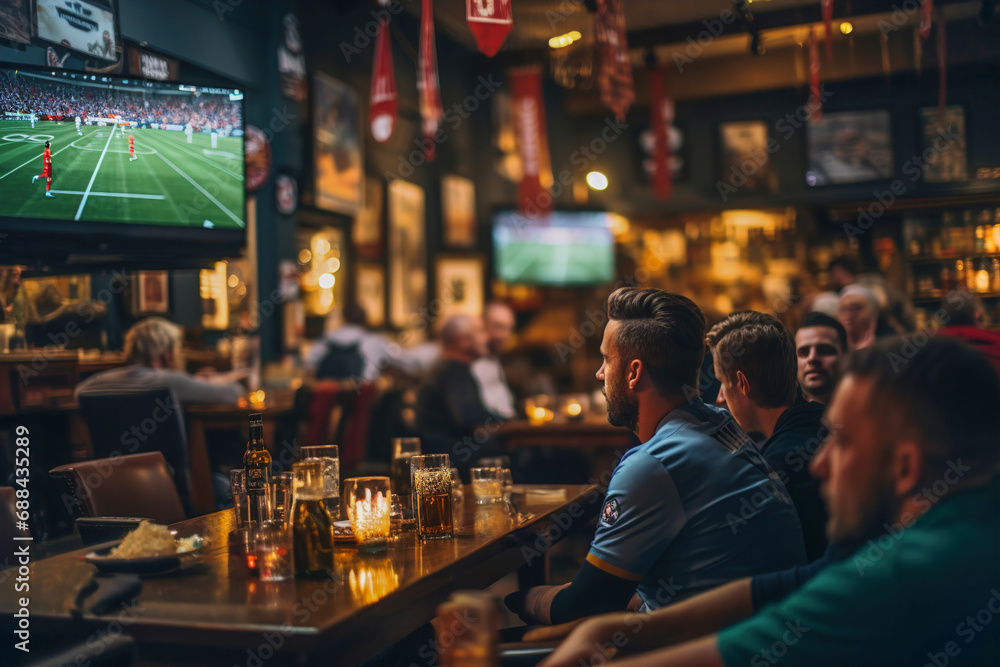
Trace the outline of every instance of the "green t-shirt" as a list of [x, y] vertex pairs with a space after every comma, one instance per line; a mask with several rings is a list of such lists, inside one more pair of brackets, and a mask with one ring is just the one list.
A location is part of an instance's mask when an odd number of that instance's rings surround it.
[[1000, 666], [1000, 479], [995, 479], [988, 485], [941, 499], [931, 488], [921, 499], [929, 504], [940, 501], [909, 527], [893, 526], [889, 534], [869, 542], [848, 558], [829, 566], [781, 602], [766, 607], [753, 617], [718, 633], [718, 647], [726, 667], [751, 666], [851, 667], [861, 665], [931, 667], [971, 665]]

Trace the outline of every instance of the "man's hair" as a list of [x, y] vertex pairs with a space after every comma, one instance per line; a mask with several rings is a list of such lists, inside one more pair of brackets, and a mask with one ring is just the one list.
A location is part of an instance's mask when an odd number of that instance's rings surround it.
[[442, 348], [446, 350], [453, 350], [459, 347], [469, 334], [472, 320], [471, 316], [464, 314], [457, 314], [448, 317], [442, 326], [439, 335]]
[[48, 141], [46, 141], [44, 145], [47, 148], [51, 147], [50, 146], [50, 142]]
[[797, 397], [797, 363], [794, 339], [786, 327], [773, 316], [754, 311], [741, 311], [730, 315], [711, 329], [706, 339], [726, 380], [734, 384], [737, 371], [741, 371], [750, 381], [750, 400], [760, 408], [777, 408], [792, 405]]
[[873, 380], [869, 406], [872, 416], [897, 437], [913, 437], [922, 447], [931, 474], [943, 471], [950, 461], [971, 467], [972, 475], [997, 472], [1000, 458], [1000, 377], [984, 356], [960, 340], [944, 336], [921, 341], [914, 336], [894, 336], [876, 341], [874, 345], [850, 353], [841, 360], [841, 373]]
[[841, 323], [836, 319], [824, 313], [818, 312], [811, 312], [804, 317], [799, 328], [816, 327], [827, 327], [835, 330], [838, 336], [842, 352], [848, 352], [848, 340], [846, 331]]
[[854, 257], [847, 255], [842, 255], [832, 259], [828, 265], [828, 271], [831, 271], [835, 268], [839, 267], [852, 275], [859, 273], [859, 263]]
[[686, 297], [652, 288], [642, 289], [623, 287], [610, 294], [607, 307], [608, 319], [619, 322], [615, 345], [616, 352], [625, 365], [635, 358], [642, 361], [656, 390], [664, 396], [681, 396], [697, 390], [699, 373], [704, 356], [705, 318], [696, 304]]
[[178, 352], [181, 342], [181, 330], [179, 326], [162, 317], [149, 317], [132, 326], [126, 333], [124, 351], [127, 358], [130, 362], [151, 366], [153, 361], [170, 352]]
[[948, 317], [945, 323], [948, 326], [978, 326], [978, 315], [981, 308], [981, 302], [977, 295], [966, 292], [960, 292], [956, 291], [945, 296], [941, 302], [941, 308]]

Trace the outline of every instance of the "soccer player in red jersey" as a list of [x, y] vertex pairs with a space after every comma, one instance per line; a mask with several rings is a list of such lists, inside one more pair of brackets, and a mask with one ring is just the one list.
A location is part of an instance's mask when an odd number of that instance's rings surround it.
[[134, 146], [134, 136], [130, 134], [129, 139], [130, 161], [136, 159], [135, 151]]
[[47, 178], [46, 189], [46, 197], [54, 198], [54, 194], [50, 193], [50, 188], [52, 181], [52, 166], [50, 142], [46, 140], [43, 156], [43, 172], [39, 175], [35, 175], [32, 179], [32, 183], [35, 183], [39, 177]]

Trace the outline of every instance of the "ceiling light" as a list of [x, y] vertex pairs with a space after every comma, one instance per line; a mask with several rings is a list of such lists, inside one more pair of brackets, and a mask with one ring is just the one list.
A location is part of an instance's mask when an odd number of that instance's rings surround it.
[[854, 29], [853, 25], [849, 22], [845, 21], [840, 24], [840, 31], [846, 35], [851, 33]]
[[591, 189], [598, 191], [602, 191], [606, 189], [608, 185], [608, 179], [604, 174], [598, 171], [590, 171], [586, 177], [586, 182]]
[[550, 38], [548, 42], [550, 48], [557, 49], [566, 47], [582, 37], [581, 33], [577, 31], [573, 31], [568, 33]]
[[582, 38], [581, 32], [573, 30], [575, 31], [571, 31], [566, 35], [569, 37], [574, 41], [579, 40]]
[[323, 273], [319, 278], [318, 282], [320, 287], [324, 289], [329, 289], [333, 287], [335, 283], [335, 278], [332, 274], [328, 273]]

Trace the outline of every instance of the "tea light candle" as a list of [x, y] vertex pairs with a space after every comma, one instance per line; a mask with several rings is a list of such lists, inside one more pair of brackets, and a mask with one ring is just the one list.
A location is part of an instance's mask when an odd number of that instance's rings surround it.
[[359, 547], [364, 550], [380, 550], [385, 548], [390, 535], [390, 512], [389, 477], [373, 477], [371, 478], [356, 478], [345, 480], [345, 489], [347, 493], [347, 510], [352, 530]]
[[543, 407], [536, 407], [531, 410], [529, 417], [530, 423], [533, 425], [539, 425], [546, 421], [546, 414], [548, 411]]

